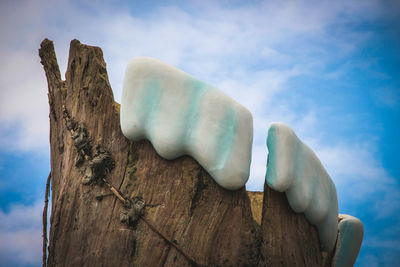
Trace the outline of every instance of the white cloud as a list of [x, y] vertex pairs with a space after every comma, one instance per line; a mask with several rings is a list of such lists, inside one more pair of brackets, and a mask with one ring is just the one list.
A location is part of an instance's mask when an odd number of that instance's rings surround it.
[[359, 144], [346, 144], [340, 143], [332, 146], [317, 147], [316, 152], [323, 162], [327, 162], [326, 167], [329, 172], [337, 178], [338, 176], [337, 183], [344, 183], [339, 177], [350, 175], [354, 176], [358, 175], [359, 179], [374, 180], [378, 179], [382, 181], [388, 181], [388, 175], [378, 160], [377, 161], [373, 153], [377, 150], [370, 144], [361, 145]]
[[0, 210], [0, 265], [7, 265], [16, 262], [21, 265], [41, 265], [42, 249], [41, 245], [42, 239], [42, 225], [41, 220], [42, 216], [43, 202], [37, 201], [34, 205], [30, 206], [17, 205], [11, 206], [9, 212], [4, 212]]
[[375, 218], [378, 219], [393, 215], [400, 206], [400, 186], [396, 180], [388, 173], [376, 157], [377, 153], [373, 143], [360, 144], [354, 143], [339, 143], [330, 145], [314, 144], [316, 148], [315, 152], [321, 160], [335, 183], [339, 196], [339, 202], [347, 204], [354, 202], [359, 203], [369, 203], [370, 210], [374, 213]]
[[[48, 135], [49, 127], [48, 122], [47, 85], [45, 84], [43, 72], [39, 63], [39, 59], [27, 51], [1, 51], [0, 55], [7, 64], [0, 64], [0, 80], [2, 88], [0, 92], [0, 119], [1, 123], [0, 130], [0, 145], [5, 148], [13, 144], [16, 148], [24, 150], [35, 148], [43, 149], [48, 140]], [[12, 134], [4, 135], [8, 131], [12, 131]]]
[[[153, 56], [185, 70], [206, 81], [217, 85], [251, 109], [256, 117], [261, 106], [266, 106], [272, 95], [283, 88], [282, 84], [293, 76], [307, 73], [312, 75], [312, 70], [324, 63], [331, 55], [320, 46], [327, 40], [341, 52], [334, 55], [346, 53], [343, 47], [347, 45], [357, 46], [358, 40], [351, 39], [356, 33], [339, 26], [342, 31], [341, 38], [328, 35], [328, 28], [340, 15], [342, 20], [354, 20], [356, 16], [343, 16], [343, 14], [375, 14], [374, 9], [378, 4], [373, 1], [367, 1], [357, 5], [343, 1], [333, 3], [329, 1], [306, 2], [290, 1], [279, 2], [271, 1], [229, 7], [221, 2], [195, 3], [185, 8], [162, 5], [141, 16], [132, 17], [125, 2], [114, 6], [107, 2], [94, 5], [90, 2], [79, 3], [60, 1], [26, 1], [22, 3], [2, 2], [1, 15], [1, 57], [10, 63], [2, 66], [0, 79], [1, 91], [0, 141], [18, 149], [40, 149], [48, 144], [48, 113], [46, 91], [47, 86], [37, 53], [40, 41], [45, 37], [55, 40], [61, 71], [65, 72], [69, 39], [78, 38], [83, 42], [102, 47], [108, 66], [109, 77], [117, 100], [120, 100], [124, 69], [130, 59], [136, 56]], [[11, 137], [5, 134], [11, 127], [19, 127], [19, 133]], [[311, 52], [323, 55], [323, 57], [313, 58]]]

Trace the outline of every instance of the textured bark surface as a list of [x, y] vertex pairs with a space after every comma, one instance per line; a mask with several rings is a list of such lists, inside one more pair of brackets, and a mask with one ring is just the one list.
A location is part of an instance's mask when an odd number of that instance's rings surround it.
[[260, 252], [261, 256], [259, 266], [330, 266], [331, 258], [324, 252], [320, 251], [320, 246], [315, 245], [320, 243], [316, 228], [308, 223], [303, 213], [295, 213], [290, 207], [285, 193], [281, 193], [273, 190], [265, 183], [264, 188], [261, 229], [263, 237]]
[[[262, 228], [253, 220], [249, 198], [244, 188], [233, 192], [219, 187], [203, 168], [192, 157], [184, 156], [174, 160], [166, 160], [157, 155], [149, 141], [131, 142], [122, 135], [119, 122], [119, 104], [115, 102], [108, 78], [101, 48], [84, 45], [75, 39], [71, 43], [65, 82], [61, 78], [52, 42], [46, 39], [42, 42], [39, 54], [46, 73], [49, 90], [52, 206], [48, 261], [48, 266], [190, 266], [188, 259], [155, 232], [141, 219], [129, 225], [121, 222], [121, 212], [126, 212], [126, 207], [111, 192], [108, 183], [115, 187], [126, 199], [142, 197], [146, 203], [144, 218], [195, 260], [199, 265], [218, 266], [253, 266], [279, 262], [287, 266], [321, 266], [321, 255], [315, 229], [306, 222], [304, 217], [287, 213], [288, 206], [286, 199], [272, 198], [268, 194], [264, 201]], [[299, 257], [276, 258], [286, 255], [276, 252], [284, 250], [289, 254], [303, 255]], [[283, 235], [286, 243], [278, 243], [275, 239], [281, 240]], [[301, 257], [305, 260], [297, 262]]]

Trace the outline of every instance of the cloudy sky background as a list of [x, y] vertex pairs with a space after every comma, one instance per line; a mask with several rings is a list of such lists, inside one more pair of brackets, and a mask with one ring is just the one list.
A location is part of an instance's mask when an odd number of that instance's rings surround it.
[[120, 102], [125, 67], [132, 58], [138, 56], [152, 56], [175, 66], [219, 88], [251, 110], [254, 118], [254, 142], [251, 176], [247, 186], [248, 190], [263, 190], [267, 149], [265, 143], [268, 124], [273, 121], [281, 121], [289, 125], [318, 155], [337, 187], [340, 213], [350, 214], [361, 219], [365, 228], [364, 241], [356, 266], [396, 266], [400, 265], [400, 164], [398, 155], [400, 130], [400, 5], [398, 1], [156, 1], [131, 2], [83, 1], [18, 1], [0, 1], [0, 266], [39, 266], [41, 261], [41, 218], [45, 181], [50, 169], [49, 161], [47, 84], [38, 54], [39, 43], [45, 38], [53, 39], [62, 76], [66, 69], [69, 43], [74, 37], [83, 43], [102, 47], [115, 99]]

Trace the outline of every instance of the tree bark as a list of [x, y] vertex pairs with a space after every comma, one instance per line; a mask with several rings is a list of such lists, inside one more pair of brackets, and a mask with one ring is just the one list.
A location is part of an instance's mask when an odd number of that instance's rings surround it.
[[273, 190], [265, 183], [264, 186], [264, 192], [262, 214], [261, 231], [263, 237], [260, 252], [261, 256], [259, 266], [330, 266], [331, 256], [320, 250], [319, 241], [318, 234], [316, 228], [308, 223], [303, 213], [295, 213], [290, 207], [285, 193], [280, 193]]
[[66, 79], [62, 81], [52, 41], [45, 39], [41, 44], [39, 52], [48, 82], [50, 113], [50, 133], [52, 206], [48, 258], [48, 266], [255, 266], [269, 265], [296, 266], [323, 266], [316, 230], [299, 214], [291, 212], [285, 197], [273, 197], [276, 193], [266, 188], [264, 194], [262, 223], [260, 227], [252, 217], [249, 198], [244, 187], [236, 191], [229, 191], [219, 187], [204, 169], [192, 157], [184, 156], [174, 160], [166, 160], [160, 157], [148, 141], [131, 142], [122, 135], [119, 120], [119, 105], [114, 99], [101, 49], [83, 44], [76, 40], [71, 41]]

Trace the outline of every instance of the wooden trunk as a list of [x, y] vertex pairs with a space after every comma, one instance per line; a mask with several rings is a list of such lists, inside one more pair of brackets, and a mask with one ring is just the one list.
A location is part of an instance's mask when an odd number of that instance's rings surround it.
[[[245, 188], [235, 191], [229, 191], [219, 187], [204, 169], [192, 157], [184, 156], [174, 160], [166, 160], [160, 157], [148, 141], [131, 142], [122, 135], [119, 119], [119, 104], [115, 102], [109, 82], [101, 48], [81, 44], [78, 40], [71, 41], [65, 82], [61, 77], [52, 42], [46, 39], [41, 44], [39, 54], [46, 73], [50, 108], [50, 130], [52, 206], [47, 266], [192, 266], [323, 266], [328, 260], [323, 258], [315, 228], [307, 223], [303, 215], [292, 212], [284, 194], [275, 192], [265, 186], [261, 226], [253, 219], [248, 195]], [[131, 207], [119, 199], [116, 194], [131, 203], [138, 199], [145, 200], [144, 217], [137, 216], [137, 220], [126, 220]]]

